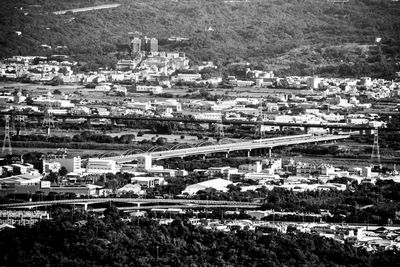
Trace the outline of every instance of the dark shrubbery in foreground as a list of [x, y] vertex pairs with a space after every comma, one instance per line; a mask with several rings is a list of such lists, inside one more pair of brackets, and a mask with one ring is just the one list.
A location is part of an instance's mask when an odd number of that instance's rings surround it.
[[[332, 240], [312, 235], [304, 234], [292, 235], [274, 234], [266, 236], [256, 232], [244, 231], [231, 232], [227, 233], [211, 231], [196, 227], [179, 220], [175, 220], [169, 225], [159, 225], [154, 221], [146, 219], [140, 219], [129, 222], [123, 222], [115, 208], [110, 208], [105, 211], [105, 216], [102, 220], [90, 215], [65, 213], [52, 214], [57, 218], [51, 221], [44, 221], [32, 227], [18, 227], [14, 230], [3, 230], [0, 234], [1, 265], [6, 266], [163, 266], [395, 266], [400, 260], [398, 252], [394, 251], [372, 254], [359, 250], [347, 245], [342, 245]], [[76, 225], [77, 220], [82, 223]]]

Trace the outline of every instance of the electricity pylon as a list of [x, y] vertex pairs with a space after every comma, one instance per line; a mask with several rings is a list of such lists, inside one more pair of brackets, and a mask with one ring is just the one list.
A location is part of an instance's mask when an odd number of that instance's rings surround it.
[[10, 119], [9, 115], [6, 115], [5, 118], [5, 126], [4, 137], [2, 149], [3, 156], [6, 149], [6, 146], [8, 150], [8, 154], [12, 154], [11, 140], [10, 135]]
[[378, 128], [375, 128], [374, 135], [374, 140], [371, 155], [371, 161], [374, 161], [372, 160], [377, 159], [377, 161], [380, 165], [381, 160], [380, 157], [379, 140], [379, 135]]
[[259, 138], [261, 139], [265, 138], [265, 131], [263, 128], [263, 123], [264, 119], [263, 114], [263, 100], [262, 98], [258, 108], [258, 114], [257, 121], [258, 123], [255, 128], [255, 132], [254, 136], [255, 138]]

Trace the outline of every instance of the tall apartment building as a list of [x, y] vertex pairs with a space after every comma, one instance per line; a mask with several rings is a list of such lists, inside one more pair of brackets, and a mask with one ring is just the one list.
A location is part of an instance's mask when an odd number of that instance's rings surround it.
[[155, 38], [151, 38], [150, 41], [149, 52], [158, 52], [158, 40]]
[[131, 48], [133, 52], [140, 52], [141, 50], [142, 40], [140, 38], [136, 37], [132, 39], [131, 44]]
[[158, 39], [154, 38], [142, 37], [144, 38], [141, 38], [135, 37], [131, 39], [131, 46], [132, 52], [142, 52], [140, 51], [149, 52], [158, 52]]

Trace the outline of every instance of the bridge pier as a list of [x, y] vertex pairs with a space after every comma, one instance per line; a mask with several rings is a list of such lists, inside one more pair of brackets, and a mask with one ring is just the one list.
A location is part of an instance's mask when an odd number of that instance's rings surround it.
[[309, 127], [308, 126], [304, 126], [304, 130], [307, 135], [309, 132]]
[[247, 157], [250, 157], [251, 150], [248, 150], [247, 153]]
[[329, 134], [333, 134], [333, 128], [329, 128]]
[[268, 151], [268, 157], [271, 158], [272, 158], [272, 148], [269, 148]]
[[230, 157], [229, 156], [229, 152], [226, 152], [225, 157], [226, 158]]

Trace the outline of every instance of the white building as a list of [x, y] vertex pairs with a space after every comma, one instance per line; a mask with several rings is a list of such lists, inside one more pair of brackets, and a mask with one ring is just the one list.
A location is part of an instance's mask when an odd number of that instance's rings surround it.
[[245, 164], [239, 165], [238, 170], [239, 168], [239, 172], [253, 172], [258, 173], [262, 171], [262, 165], [260, 161], [255, 162], [250, 164]]
[[307, 87], [310, 89], [318, 89], [319, 87], [320, 82], [321, 84], [321, 78], [319, 78], [315, 76], [314, 77], [310, 77], [307, 81]]
[[154, 94], [159, 94], [163, 93], [163, 88], [160, 86], [152, 86], [140, 85], [136, 85], [136, 92], [145, 92], [150, 93], [150, 92]]
[[148, 102], [130, 102], [125, 105], [127, 106], [125, 107], [134, 109], [149, 110], [151, 108], [151, 104]]
[[98, 84], [95, 88], [95, 91], [104, 92], [109, 92], [111, 90], [111, 86], [107, 84], [101, 84], [99, 86]]
[[140, 156], [137, 158], [137, 169], [140, 171], [144, 171], [148, 170], [152, 168], [152, 158], [150, 154], [146, 155]]
[[221, 120], [222, 118], [222, 114], [220, 113], [197, 113], [199, 114], [195, 114], [194, 117], [197, 120]]
[[1, 187], [5, 186], [10, 187], [14, 187], [18, 185], [20, 186], [24, 185], [26, 186], [39, 184], [43, 176], [38, 174], [33, 175], [31, 174], [20, 174], [22, 175], [17, 175], [9, 177], [3, 178], [1, 179], [0, 183]]
[[86, 169], [87, 173], [111, 173], [115, 174], [117, 172], [116, 163], [114, 160], [94, 159], [89, 159], [87, 164]]
[[198, 191], [207, 189], [208, 188], [213, 188], [219, 191], [227, 192], [228, 190], [227, 186], [231, 184], [232, 184], [232, 182], [224, 179], [218, 178], [199, 183], [187, 186], [183, 192], [182, 190], [182, 194], [186, 195], [195, 195]]
[[197, 80], [201, 80], [201, 74], [184, 74], [180, 73], [176, 76], [176, 80], [182, 82], [195, 82]]
[[166, 183], [163, 177], [134, 177], [132, 178], [131, 179], [131, 183], [136, 184], [138, 184], [143, 187], [152, 188], [158, 185], [161, 186], [165, 185]]
[[68, 172], [78, 173], [78, 174], [82, 173], [82, 168], [81, 159], [78, 155], [78, 157], [68, 158], [59, 158], [54, 160], [60, 164], [60, 165], [65, 167], [66, 168]]

